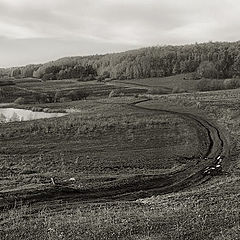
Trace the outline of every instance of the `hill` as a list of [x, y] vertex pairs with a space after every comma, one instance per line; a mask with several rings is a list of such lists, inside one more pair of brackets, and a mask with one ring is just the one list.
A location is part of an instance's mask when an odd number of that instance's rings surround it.
[[240, 75], [240, 42], [214, 42], [177, 46], [160, 46], [150, 47], [118, 53], [99, 55], [72, 57], [67, 57], [63, 58], [43, 64], [37, 65], [30, 65], [23, 67], [17, 67], [6, 69], [0, 69], [0, 76], [23, 77], [35, 77], [47, 80], [56, 79], [61, 79], [78, 78], [81, 80], [91, 80], [95, 78], [101, 80], [106, 78], [117, 79], [131, 79], [157, 77], [165, 77], [183, 73], [197, 72], [196, 78], [202, 77], [209, 78], [231, 78]]

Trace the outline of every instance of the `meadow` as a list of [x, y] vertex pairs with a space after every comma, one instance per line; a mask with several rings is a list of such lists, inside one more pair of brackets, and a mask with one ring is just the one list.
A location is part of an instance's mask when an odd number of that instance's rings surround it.
[[[137, 174], [163, 173], [180, 169], [187, 164], [183, 157], [189, 159], [200, 154], [201, 142], [195, 137], [197, 133], [195, 126], [187, 123], [179, 117], [167, 113], [160, 114], [132, 108], [125, 104], [126, 98], [122, 103], [120, 98], [113, 99], [81, 101], [69, 104], [75, 113], [59, 118], [38, 120], [27, 122], [17, 122], [0, 125], [1, 157], [1, 169], [2, 181], [6, 184], [1, 184], [1, 188], [9, 189], [11, 185], [15, 188], [28, 184], [46, 182], [46, 178], [55, 177], [56, 181], [64, 181], [73, 176], [76, 180], [75, 184], [81, 183], [81, 187], [85, 188], [89, 185], [94, 185], [90, 176], [100, 179], [109, 178], [118, 179], [130, 177]], [[129, 97], [128, 102], [135, 101]], [[50, 108], [56, 104], [48, 104]], [[173, 151], [168, 151], [170, 146]], [[38, 105], [42, 108], [47, 106]]]
[[192, 74], [187, 73], [189, 74], [179, 74], [174, 76], [164, 77], [145, 78], [143, 79], [121, 80], [115, 80], [111, 82], [111, 83], [124, 87], [124, 86], [142, 88], [149, 89], [151, 93], [155, 94], [168, 94], [174, 92], [192, 92], [197, 90], [197, 85], [199, 81], [192, 78]]
[[[240, 163], [238, 159], [240, 148], [240, 134], [239, 89], [199, 93], [197, 92], [161, 95], [142, 93], [134, 93], [134, 88], [129, 87], [133, 95], [138, 94], [138, 96], [107, 97], [110, 91], [124, 87], [100, 84], [96, 86], [92, 83], [80, 83], [81, 87], [107, 89], [108, 94], [94, 95], [87, 100], [67, 102], [28, 104], [19, 107], [29, 108], [33, 107], [53, 109], [57, 111], [67, 110], [68, 115], [60, 118], [47, 119], [25, 122], [8, 123], [0, 125], [0, 141], [1, 145], [0, 156], [0, 202], [15, 192], [25, 192], [52, 187], [51, 177], [58, 184], [82, 190], [117, 187], [131, 182], [137, 186], [139, 179], [143, 176], [153, 176], [161, 174], [173, 174], [197, 163], [194, 159], [200, 158], [207, 143], [201, 140], [207, 137], [197, 125], [177, 115], [165, 112], [158, 112], [134, 107], [130, 104], [140, 100], [149, 99], [138, 105], [153, 109], [164, 109], [189, 112], [201, 116], [216, 124], [228, 140], [231, 156], [223, 162], [224, 171], [221, 175], [212, 177], [205, 182], [177, 192], [130, 201], [126, 200], [94, 202], [68, 202], [59, 200], [54, 206], [43, 201], [36, 205], [17, 202], [15, 207], [7, 209], [7, 204], [0, 213], [0, 238], [5, 239], [187, 239], [234, 239], [239, 239], [239, 185]], [[31, 83], [22, 81], [21, 90], [48, 92], [57, 85], [57, 81]], [[65, 90], [78, 88], [78, 82], [69, 80], [60, 84], [58, 89]], [[166, 84], [168, 88], [174, 87]], [[154, 80], [151, 85], [155, 86]]]
[[50, 212], [48, 208], [43, 208], [36, 213], [35, 217], [31, 217], [31, 208], [23, 206], [20, 210], [14, 209], [6, 213], [2, 213], [1, 216], [6, 222], [2, 222], [3, 230], [0, 235], [9, 239], [48, 239], [154, 239], [181, 239], [198, 240], [202, 239], [235, 240], [239, 239], [239, 235], [240, 231], [239, 226], [239, 177], [219, 177], [201, 187], [190, 189], [181, 193], [176, 193], [145, 199], [140, 199], [135, 202], [126, 202], [91, 204], [80, 205], [77, 209], [71, 210], [70, 206], [63, 212], [54, 213]]
[[58, 80], [47, 81], [43, 81], [39, 79], [31, 79], [18, 79], [14, 81], [14, 85], [9, 84], [0, 87], [0, 99], [1, 103], [11, 103], [15, 101], [18, 97], [24, 97], [26, 103], [35, 104], [37, 96], [41, 94], [46, 94], [54, 98], [55, 94], [58, 93], [65, 94], [73, 90], [77, 90], [85, 92], [89, 94], [91, 98], [102, 98], [108, 97], [111, 91], [115, 91], [119, 95], [124, 95], [126, 96], [136, 94], [142, 94], [148, 92], [144, 89], [138, 88], [133, 89], [125, 86], [121, 87], [113, 85], [114, 84], [109, 85], [95, 81], [97, 80], [83, 82], [76, 79]]

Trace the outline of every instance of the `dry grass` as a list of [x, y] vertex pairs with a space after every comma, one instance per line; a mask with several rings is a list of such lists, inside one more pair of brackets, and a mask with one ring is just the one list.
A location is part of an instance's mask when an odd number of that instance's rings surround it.
[[1, 218], [5, 220], [1, 223], [2, 231], [0, 235], [3, 239], [80, 239], [88, 240], [89, 239], [180, 239], [198, 240], [207, 239], [238, 239], [240, 233], [239, 220], [240, 207], [239, 206], [239, 177], [230, 177], [216, 180], [198, 189], [175, 194], [160, 196], [134, 202], [125, 202], [98, 204], [91, 204], [79, 206], [75, 209], [59, 213], [55, 213], [44, 208], [37, 213], [37, 215], [31, 216], [31, 207], [22, 207], [20, 210], [14, 209], [6, 213], [2, 213]]
[[119, 81], [117, 79], [116, 83], [121, 83], [122, 85], [120, 86], [124, 86], [124, 82], [126, 85], [129, 84], [136, 87], [142, 87], [153, 88], [155, 89], [160, 87], [164, 88], [162, 89], [163, 90], [159, 89], [160, 94], [162, 92], [166, 93], [173, 92], [170, 90], [176, 88], [182, 89], [185, 91], [194, 91], [197, 89], [197, 85], [199, 81], [200, 80], [190, 80], [186, 78], [189, 78], [191, 74], [180, 74], [174, 76], [166, 77], [158, 78], [160, 77], [143, 79], [138, 79]]
[[[76, 178], [76, 185], [81, 185], [81, 188], [90, 188], [107, 184], [121, 184], [137, 174], [154, 174], [167, 173], [181, 169], [193, 162], [186, 160], [185, 162], [182, 156], [189, 158], [199, 155], [203, 145], [196, 136], [197, 132], [194, 126], [187, 123], [182, 119], [176, 116], [151, 112], [139, 109], [134, 109], [124, 104], [134, 99], [113, 98], [113, 99], [81, 101], [64, 105], [74, 110], [72, 114], [61, 118], [37, 120], [38, 121], [8, 123], [0, 126], [0, 140], [1, 144], [0, 157], [1, 162], [0, 171], [2, 177], [0, 189], [14, 189], [26, 186], [50, 183], [50, 179], [53, 175], [59, 183], [72, 177]], [[44, 105], [41, 107], [61, 106], [60, 103]], [[168, 150], [171, 145], [171, 151]]]
[[[30, 206], [1, 212], [0, 239], [25, 239], [49, 239], [53, 240], [58, 239], [133, 239], [150, 240], [161, 239], [200, 240], [204, 239], [217, 240], [238, 240], [240, 233], [240, 194], [240, 163], [239, 159], [240, 145], [240, 125], [239, 98], [240, 92], [237, 90], [206, 93], [188, 94], [173, 94], [166, 96], [154, 97], [158, 100], [148, 104], [154, 106], [179, 108], [184, 106], [187, 111], [197, 112], [218, 123], [221, 128], [226, 130], [231, 147], [231, 158], [226, 161], [228, 176], [219, 176], [206, 183], [183, 192], [154, 197], [134, 202], [126, 202], [94, 204], [67, 206], [65, 212], [56, 212], [48, 210], [43, 206], [37, 213], [32, 211]], [[104, 109], [96, 104], [88, 105], [80, 104], [79, 106], [69, 103], [69, 107], [81, 108], [81, 111], [89, 112], [89, 119], [84, 119], [90, 124], [94, 115], [94, 111], [99, 112], [104, 111], [106, 119], [116, 122], [116, 113], [112, 110], [117, 109], [114, 103], [110, 109], [108, 104]], [[128, 128], [129, 124], [137, 122], [145, 124], [149, 122], [148, 117], [146, 122], [134, 117], [128, 112], [124, 112], [120, 103], [118, 113], [129, 114], [125, 119], [122, 115], [117, 123]], [[117, 101], [124, 101], [117, 99], [105, 99], [106, 103]], [[72, 124], [77, 127], [78, 121], [73, 116]], [[18, 131], [18, 124], [12, 129], [13, 139], [14, 131]], [[96, 121], [98, 122], [103, 116], [97, 114]], [[34, 127], [44, 126], [44, 122], [39, 122], [39, 126]], [[98, 123], [101, 129], [104, 123]], [[65, 123], [67, 129], [70, 125]], [[67, 165], [68, 161], [63, 163]]]

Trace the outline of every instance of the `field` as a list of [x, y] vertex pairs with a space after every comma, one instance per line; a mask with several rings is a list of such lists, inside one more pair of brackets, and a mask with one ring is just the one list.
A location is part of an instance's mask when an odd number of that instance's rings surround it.
[[[0, 239], [7, 239], [219, 239], [239, 239], [239, 220], [240, 140], [240, 131], [239, 90], [231, 90], [210, 92], [152, 95], [138, 92], [142, 87], [137, 88], [129, 86], [111, 85], [93, 82], [80, 83], [72, 80], [63, 81], [35, 82], [19, 80], [16, 85], [7, 87], [22, 89], [22, 93], [39, 92], [50, 92], [57, 89], [64, 91], [77, 88], [91, 89], [94, 94], [87, 100], [67, 102], [28, 104], [21, 107], [49, 108], [59, 111], [66, 110], [69, 114], [64, 117], [23, 122], [8, 123], [0, 125], [0, 184]], [[223, 169], [221, 173], [206, 176], [202, 173], [206, 166], [212, 166], [214, 159], [220, 154], [225, 155], [222, 165]], [[174, 87], [174, 81], [166, 78], [160, 80], [156, 79], [140, 80], [135, 82], [153, 87], [155, 85], [170, 89]], [[113, 89], [120, 91], [124, 88], [131, 96], [106, 98]], [[179, 87], [183, 89], [186, 80], [182, 79]], [[135, 80], [126, 81], [134, 85]], [[186, 90], [193, 91], [193, 86]], [[132, 96], [138, 93], [138, 98]], [[208, 156], [208, 160], [203, 159]]]
[[35, 103], [35, 97], [39, 94], [50, 94], [54, 96], [56, 92], [60, 92], [67, 93], [71, 91], [77, 89], [89, 93], [91, 98], [107, 97], [110, 93], [110, 92], [114, 90], [123, 95], [129, 95], [146, 93], [146, 89], [136, 88], [133, 89], [125, 86], [120, 87], [118, 86], [105, 84], [100, 82], [95, 81], [80, 82], [75, 79], [46, 81], [46, 82], [37, 79], [31, 80], [33, 79], [18, 79], [14, 81], [15, 85], [3, 86], [0, 89], [0, 101], [5, 103], [9, 103], [14, 102], [17, 98], [22, 97], [26, 99], [28, 103]]
[[[94, 184], [90, 176], [102, 178], [112, 179], [116, 181], [140, 174], [150, 174], [174, 171], [184, 167], [187, 163], [185, 159], [196, 157], [202, 153], [198, 150], [206, 146], [199, 146], [203, 144], [195, 137], [198, 133], [194, 124], [188, 124], [174, 114], [148, 112], [140, 109], [134, 109], [117, 99], [108, 99], [104, 100], [92, 100], [75, 103], [74, 108], [81, 111], [61, 118], [39, 120], [32, 122], [2, 124], [0, 137], [1, 145], [1, 175], [8, 177], [7, 184], [1, 184], [2, 188], [19, 187], [34, 183], [50, 182], [50, 176], [61, 182], [73, 176], [77, 179], [76, 184], [81, 184], [83, 188]], [[35, 174], [29, 176], [28, 172]], [[173, 151], [168, 151], [170, 146]], [[2, 181], [7, 181], [4, 177]], [[11, 173], [11, 179], [8, 178]]]
[[168, 77], [158, 78], [135, 79], [129, 80], [117, 80], [111, 81], [111, 84], [115, 84], [116, 86], [129, 87], [145, 88], [149, 89], [153, 89], [156, 91], [158, 90], [159, 93], [170, 93], [173, 91], [177, 91], [181, 90], [182, 91], [191, 92], [196, 91], [197, 83], [198, 85], [199, 80], [192, 80], [191, 78], [191, 74], [179, 74], [177, 75]]

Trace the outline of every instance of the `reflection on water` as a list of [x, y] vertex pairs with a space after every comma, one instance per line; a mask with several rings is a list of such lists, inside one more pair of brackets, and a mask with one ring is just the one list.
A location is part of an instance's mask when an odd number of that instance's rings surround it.
[[7, 108], [0, 108], [0, 123], [14, 122], [17, 121], [25, 121], [39, 119], [45, 118], [60, 117], [65, 115], [67, 114], [61, 113], [51, 113], [39, 112], [35, 112], [28, 110], [21, 109]]

